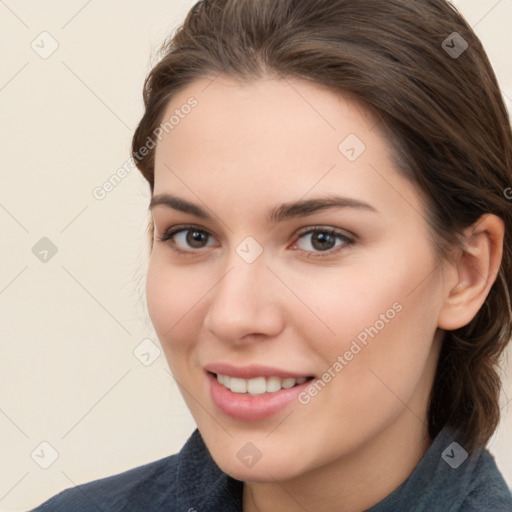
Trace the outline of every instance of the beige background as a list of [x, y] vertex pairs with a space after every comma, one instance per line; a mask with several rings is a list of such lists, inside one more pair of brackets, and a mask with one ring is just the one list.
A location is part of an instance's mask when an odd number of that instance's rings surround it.
[[[26, 510], [64, 488], [134, 467], [178, 451], [195, 426], [157, 348], [144, 303], [144, 283], [148, 189], [135, 170], [100, 201], [92, 193], [128, 161], [131, 135], [142, 113], [141, 86], [164, 36], [175, 29], [193, 4], [193, 0], [98, 0], [36, 1], [8, 0], [0, 3], [0, 38], [3, 59], [0, 69], [0, 123], [1, 157], [0, 220], [2, 256], [0, 268], [0, 333], [2, 344], [0, 363], [0, 510]], [[456, 2], [485, 44], [509, 103], [512, 108], [512, 71], [510, 63], [512, 0], [461, 0]], [[501, 428], [490, 445], [507, 480], [512, 485], [512, 405], [508, 405]], [[43, 263], [31, 250], [39, 242], [39, 252], [49, 248], [41, 239], [46, 236], [58, 251]], [[145, 360], [159, 356], [147, 367], [134, 355], [134, 349]], [[512, 383], [508, 380], [508, 396], [512, 397]], [[56, 52], [47, 55], [57, 43]]]

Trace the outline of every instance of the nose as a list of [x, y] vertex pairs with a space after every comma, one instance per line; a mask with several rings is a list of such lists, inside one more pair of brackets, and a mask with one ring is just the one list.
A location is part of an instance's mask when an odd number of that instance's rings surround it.
[[243, 261], [230, 260], [232, 264], [227, 272], [211, 293], [210, 298], [209, 308], [204, 319], [204, 327], [218, 339], [231, 344], [244, 343], [253, 338], [260, 339], [276, 337], [284, 329], [285, 321], [283, 306], [279, 298], [283, 296], [283, 289], [279, 290], [279, 282], [267, 267], [264, 260], [261, 258], [250, 264]]

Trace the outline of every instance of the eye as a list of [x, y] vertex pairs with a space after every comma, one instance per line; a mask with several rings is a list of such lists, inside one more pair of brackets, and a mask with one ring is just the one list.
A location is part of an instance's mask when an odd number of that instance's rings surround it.
[[339, 250], [353, 245], [354, 241], [342, 232], [334, 228], [320, 227], [315, 227], [299, 235], [298, 241], [294, 246], [298, 246], [299, 249], [306, 252], [321, 253], [326, 253], [331, 254]]
[[171, 247], [178, 252], [190, 252], [191, 248], [193, 250], [201, 249], [216, 244], [212, 243], [210, 245], [209, 241], [213, 241], [213, 237], [208, 232], [193, 226], [183, 226], [169, 230], [162, 236], [157, 235], [157, 239], [161, 242], [168, 242]]
[[[320, 257], [325, 254], [326, 256], [348, 247], [355, 243], [353, 239], [349, 237], [343, 232], [337, 229], [329, 227], [315, 227], [299, 233], [297, 241], [292, 248], [297, 248], [302, 251]], [[182, 226], [171, 228], [162, 235], [155, 235], [158, 241], [169, 244], [172, 250], [179, 253], [186, 253], [199, 252], [200, 249], [216, 245], [215, 241], [212, 235], [206, 231], [195, 226]]]

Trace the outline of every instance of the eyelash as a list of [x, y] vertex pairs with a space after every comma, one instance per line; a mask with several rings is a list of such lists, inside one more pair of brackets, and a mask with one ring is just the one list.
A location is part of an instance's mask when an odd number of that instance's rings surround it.
[[[330, 235], [343, 242], [343, 245], [324, 251], [312, 251], [298, 250], [308, 254], [308, 258], [320, 258], [330, 256], [340, 251], [351, 247], [356, 241], [339, 230], [331, 227], [317, 226], [313, 226], [301, 231], [296, 235], [298, 239], [313, 233], [320, 233]], [[173, 239], [174, 236], [182, 232], [193, 231], [201, 233], [211, 237], [213, 236], [205, 230], [193, 225], [185, 225], [167, 230], [163, 235], [156, 235], [156, 239], [160, 242], [167, 243], [171, 248], [175, 252], [182, 256], [192, 256], [196, 253], [200, 252], [202, 248], [194, 250], [189, 251], [178, 248], [176, 243]]]

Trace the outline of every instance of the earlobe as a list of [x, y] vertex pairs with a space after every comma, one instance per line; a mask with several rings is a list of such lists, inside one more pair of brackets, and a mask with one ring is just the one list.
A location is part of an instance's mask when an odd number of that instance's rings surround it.
[[456, 276], [456, 284], [451, 283], [446, 291], [444, 303], [439, 315], [438, 326], [446, 330], [452, 330], [460, 328], [468, 324], [475, 316], [483, 304], [497, 276], [501, 263], [503, 250], [504, 224], [503, 220], [495, 215], [488, 214], [483, 216], [473, 225], [465, 230], [465, 239], [464, 246], [456, 260], [451, 264]]

